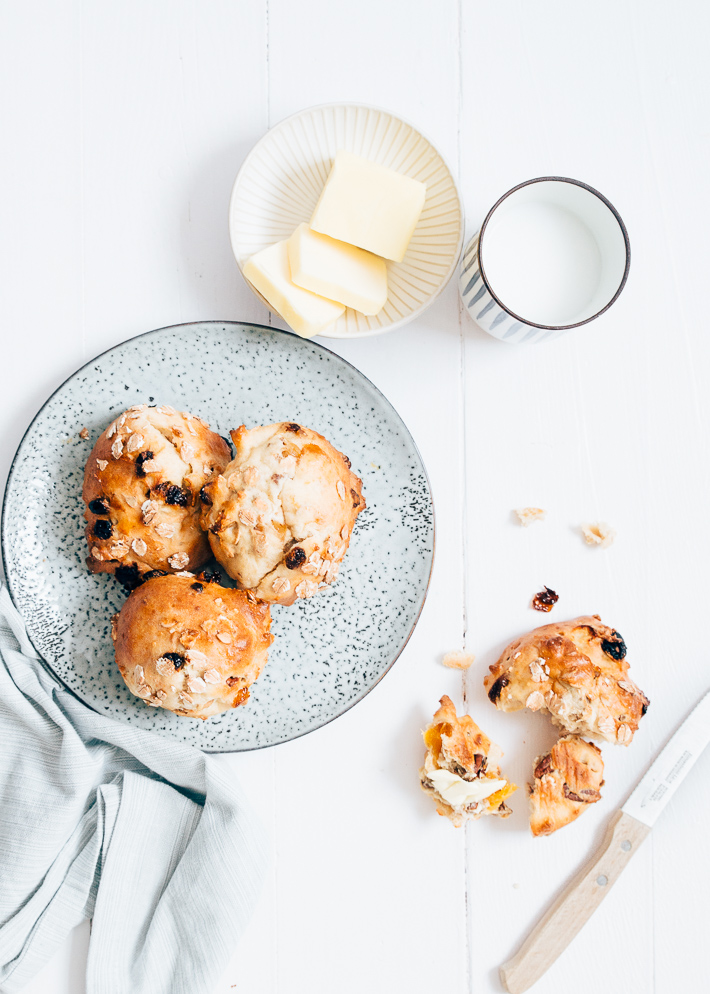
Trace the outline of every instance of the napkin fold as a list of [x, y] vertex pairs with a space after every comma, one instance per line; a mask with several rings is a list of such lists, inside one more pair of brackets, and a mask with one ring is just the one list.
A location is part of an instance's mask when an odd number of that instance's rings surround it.
[[50, 676], [31, 645], [6, 587], [0, 588], [0, 992], [19, 992], [80, 921], [93, 918], [87, 969], [87, 994], [209, 994], [214, 988], [251, 916], [265, 873], [267, 861], [265, 835], [223, 762], [186, 745], [91, 711]]

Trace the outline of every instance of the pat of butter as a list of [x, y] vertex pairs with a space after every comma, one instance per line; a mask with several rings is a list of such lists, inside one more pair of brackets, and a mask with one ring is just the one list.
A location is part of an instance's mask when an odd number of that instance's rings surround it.
[[481, 801], [492, 795], [497, 791], [506, 786], [507, 781], [501, 779], [479, 778], [470, 782], [446, 770], [437, 769], [427, 771], [428, 777], [441, 797], [454, 808], [467, 806], [469, 804]]
[[350, 244], [312, 230], [307, 223], [301, 223], [288, 241], [288, 252], [292, 282], [299, 286], [368, 315], [375, 315], [381, 310], [387, 300], [387, 280], [386, 263], [384, 259]]
[[317, 334], [325, 329], [344, 313], [345, 307], [341, 304], [297, 286], [292, 282], [288, 257], [287, 240], [283, 240], [257, 253], [248, 260], [244, 267], [244, 275], [265, 298], [271, 307], [278, 312], [296, 333], [304, 337], [309, 337]]
[[424, 205], [426, 190], [425, 184], [344, 150], [339, 150], [311, 220], [311, 229], [349, 243], [393, 261], [402, 261]]

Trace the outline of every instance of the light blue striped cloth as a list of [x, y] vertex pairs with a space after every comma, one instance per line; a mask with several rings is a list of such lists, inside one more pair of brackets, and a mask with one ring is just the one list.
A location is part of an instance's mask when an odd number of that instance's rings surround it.
[[266, 869], [265, 835], [219, 758], [93, 712], [58, 685], [44, 669], [27, 638], [21, 619], [4, 586], [0, 591], [0, 992], [19, 992], [80, 921], [93, 918], [87, 970], [87, 994], [206, 994], [213, 990], [251, 916]]

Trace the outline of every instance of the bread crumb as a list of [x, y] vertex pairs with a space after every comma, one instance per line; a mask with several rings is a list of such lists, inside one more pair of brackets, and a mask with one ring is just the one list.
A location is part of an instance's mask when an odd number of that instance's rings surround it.
[[79, 433], [79, 437], [83, 440], [87, 440], [89, 437], [89, 432], [87, 427], [83, 427]]
[[516, 508], [515, 513], [518, 517], [521, 524], [525, 527], [529, 526], [533, 522], [539, 520], [544, 520], [546, 513], [543, 509], [534, 507]]
[[612, 544], [616, 535], [616, 531], [607, 524], [602, 522], [595, 522], [597, 523], [584, 524], [580, 527], [586, 543], [589, 545], [598, 545], [602, 548], [607, 548]]
[[447, 667], [462, 670], [467, 669], [471, 666], [475, 659], [474, 654], [458, 651], [454, 651], [445, 654], [442, 659], [442, 664]]

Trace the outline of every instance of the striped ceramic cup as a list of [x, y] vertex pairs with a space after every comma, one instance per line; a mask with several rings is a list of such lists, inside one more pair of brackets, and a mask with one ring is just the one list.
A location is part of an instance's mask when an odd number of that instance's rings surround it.
[[629, 273], [630, 252], [628, 235], [622, 219], [612, 204], [595, 189], [578, 181], [562, 177], [541, 177], [524, 182], [510, 190], [495, 204], [464, 252], [459, 287], [466, 310], [479, 326], [494, 337], [510, 343], [551, 341], [565, 332], [588, 323], [607, 310], [620, 294]]

